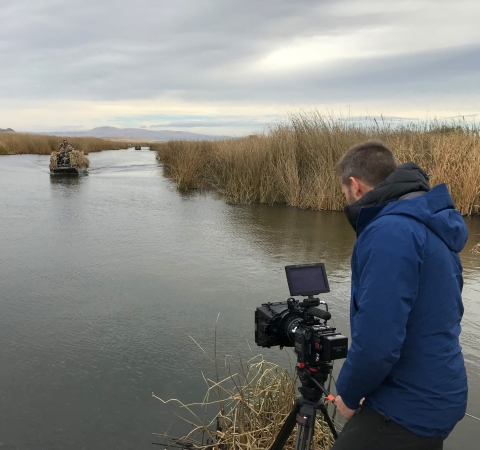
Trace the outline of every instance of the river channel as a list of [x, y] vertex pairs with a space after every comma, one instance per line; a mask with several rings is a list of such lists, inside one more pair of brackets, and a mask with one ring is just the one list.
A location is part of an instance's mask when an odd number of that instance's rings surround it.
[[[206, 391], [202, 373], [212, 373], [212, 364], [191, 338], [212, 354], [215, 323], [219, 314], [217, 352], [222, 364], [226, 356], [247, 359], [257, 354], [283, 365], [288, 363], [288, 350], [260, 349], [254, 343], [254, 311], [262, 302], [287, 300], [288, 289], [284, 273], [284, 265], [325, 261], [331, 292], [322, 296], [328, 303], [338, 329], [348, 336], [349, 260], [355, 237], [343, 213], [306, 211], [282, 206], [229, 206], [216, 194], [180, 194], [164, 176], [153, 152], [129, 150], [91, 153], [89, 175], [76, 178], [54, 178], [49, 175], [47, 156], [26, 155], [0, 157], [0, 449], [152, 449], [153, 433], [184, 433], [186, 425], [174, 415], [178, 410], [151, 397], [153, 392], [162, 399], [177, 398], [186, 403], [201, 401]], [[469, 377], [469, 413], [480, 418], [480, 256], [469, 251], [480, 239], [480, 219], [467, 219], [471, 236], [462, 255], [465, 278], [462, 343]], [[480, 439], [480, 422], [465, 416], [445, 443], [445, 449], [477, 450]]]

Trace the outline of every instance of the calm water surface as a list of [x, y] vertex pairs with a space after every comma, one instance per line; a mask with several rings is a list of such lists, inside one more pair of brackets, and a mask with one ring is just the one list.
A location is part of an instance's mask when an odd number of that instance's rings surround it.
[[[349, 260], [355, 237], [342, 213], [313, 212], [284, 207], [252, 206], [232, 207], [213, 195], [180, 195], [163, 175], [153, 152], [128, 150], [90, 154], [91, 168], [88, 176], [77, 178], [50, 178], [47, 156], [0, 156], [0, 448], [10, 449], [150, 449], [154, 432], [180, 433], [186, 429], [175, 416], [176, 409], [152, 398], [152, 392], [163, 398], [178, 398], [188, 403], [202, 400], [205, 390], [202, 372], [211, 373], [211, 363], [192, 341], [192, 337], [211, 353], [215, 320], [220, 313], [218, 350], [221, 360], [227, 355], [245, 358], [261, 352], [269, 359], [287, 365], [288, 352], [255, 348], [253, 332], [255, 307], [266, 301], [284, 301], [289, 296], [283, 268], [286, 264], [325, 261], [332, 291], [322, 297], [328, 301], [337, 327], [348, 336]], [[462, 341], [469, 375], [470, 391], [468, 412], [480, 418], [480, 257], [468, 251], [480, 240], [480, 220], [467, 220], [471, 236], [462, 257], [465, 269], [464, 314]], [[480, 423], [465, 417], [446, 442], [445, 449], [478, 449]]]

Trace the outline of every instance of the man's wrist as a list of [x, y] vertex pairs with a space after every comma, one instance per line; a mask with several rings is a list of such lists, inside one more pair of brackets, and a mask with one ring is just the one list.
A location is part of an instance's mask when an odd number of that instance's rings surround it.
[[344, 394], [340, 393], [339, 394], [342, 398], [345, 405], [347, 407], [352, 410], [355, 410], [359, 408], [360, 404], [360, 400], [357, 401], [357, 400], [347, 397], [349, 396], [344, 396]]

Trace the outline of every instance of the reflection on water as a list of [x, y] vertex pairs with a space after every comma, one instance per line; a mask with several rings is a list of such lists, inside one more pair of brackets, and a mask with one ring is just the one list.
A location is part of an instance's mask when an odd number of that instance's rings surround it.
[[330, 276], [337, 271], [343, 272], [348, 264], [355, 238], [354, 232], [343, 213], [331, 212], [320, 213], [306, 210], [300, 210], [290, 207], [278, 206], [266, 207], [262, 205], [253, 205], [246, 208], [243, 214], [238, 214], [233, 217], [232, 226], [248, 239], [260, 250], [271, 258], [283, 260], [290, 257], [292, 261], [328, 261]]
[[[80, 185], [84, 176], [87, 176], [85, 175], [80, 176], [68, 175], [53, 175], [55, 176], [50, 176], [50, 182], [53, 188], [67, 186], [71, 187], [76, 186]], [[74, 189], [70, 188], [70, 191]]]
[[[151, 399], [151, 391], [163, 398], [177, 397], [189, 403], [203, 399], [204, 384], [201, 372], [211, 372], [211, 364], [189, 337], [194, 337], [208, 353], [212, 351], [214, 323], [220, 312], [218, 354], [248, 357], [258, 352], [285, 365], [289, 364], [287, 350], [255, 348], [253, 341], [253, 310], [264, 301], [284, 301], [289, 295], [283, 267], [288, 264], [324, 261], [332, 290], [322, 298], [330, 304], [337, 328], [348, 334], [349, 259], [356, 236], [342, 213], [313, 212], [278, 206], [229, 206], [216, 195], [196, 193], [181, 196], [163, 176], [153, 153], [131, 150], [90, 154], [91, 167], [87, 177], [49, 177], [47, 156], [0, 157], [0, 311], [0, 341], [2, 404], [0, 411], [0, 441], [8, 448], [151, 448], [150, 433], [169, 429], [174, 434], [183, 430], [172, 409]], [[480, 240], [480, 220], [467, 220], [471, 235], [462, 259], [465, 269], [465, 314], [462, 339], [468, 368], [470, 387], [469, 413], [480, 416], [478, 348], [480, 335], [479, 323], [480, 257], [467, 251]], [[471, 449], [477, 432], [472, 419], [464, 419], [444, 447]]]

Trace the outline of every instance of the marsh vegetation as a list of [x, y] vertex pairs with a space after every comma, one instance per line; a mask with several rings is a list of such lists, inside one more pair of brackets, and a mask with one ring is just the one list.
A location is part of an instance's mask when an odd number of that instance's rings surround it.
[[[29, 154], [34, 154], [49, 155], [53, 151], [57, 151], [59, 143], [62, 141], [62, 137], [54, 136], [10, 132], [0, 133], [0, 155]], [[85, 154], [106, 150], [126, 149], [132, 144], [131, 142], [111, 140], [101, 138], [87, 137], [68, 137], [68, 140], [75, 149]]]
[[155, 144], [158, 159], [163, 163], [165, 175], [171, 178], [180, 189], [213, 189], [224, 195], [227, 201], [233, 204], [246, 204], [256, 202], [271, 204], [278, 203], [317, 210], [341, 210], [345, 203], [338, 180], [332, 168], [351, 145], [368, 140], [379, 140], [393, 150], [399, 162], [414, 161], [425, 169], [431, 176], [431, 184], [447, 183], [456, 206], [464, 216], [480, 213], [480, 131], [478, 127], [464, 122], [449, 124], [438, 122], [401, 124], [390, 122], [379, 122], [374, 120], [364, 123], [336, 119], [316, 112], [291, 115], [287, 121], [272, 126], [263, 133], [243, 138], [218, 141], [175, 141]]

